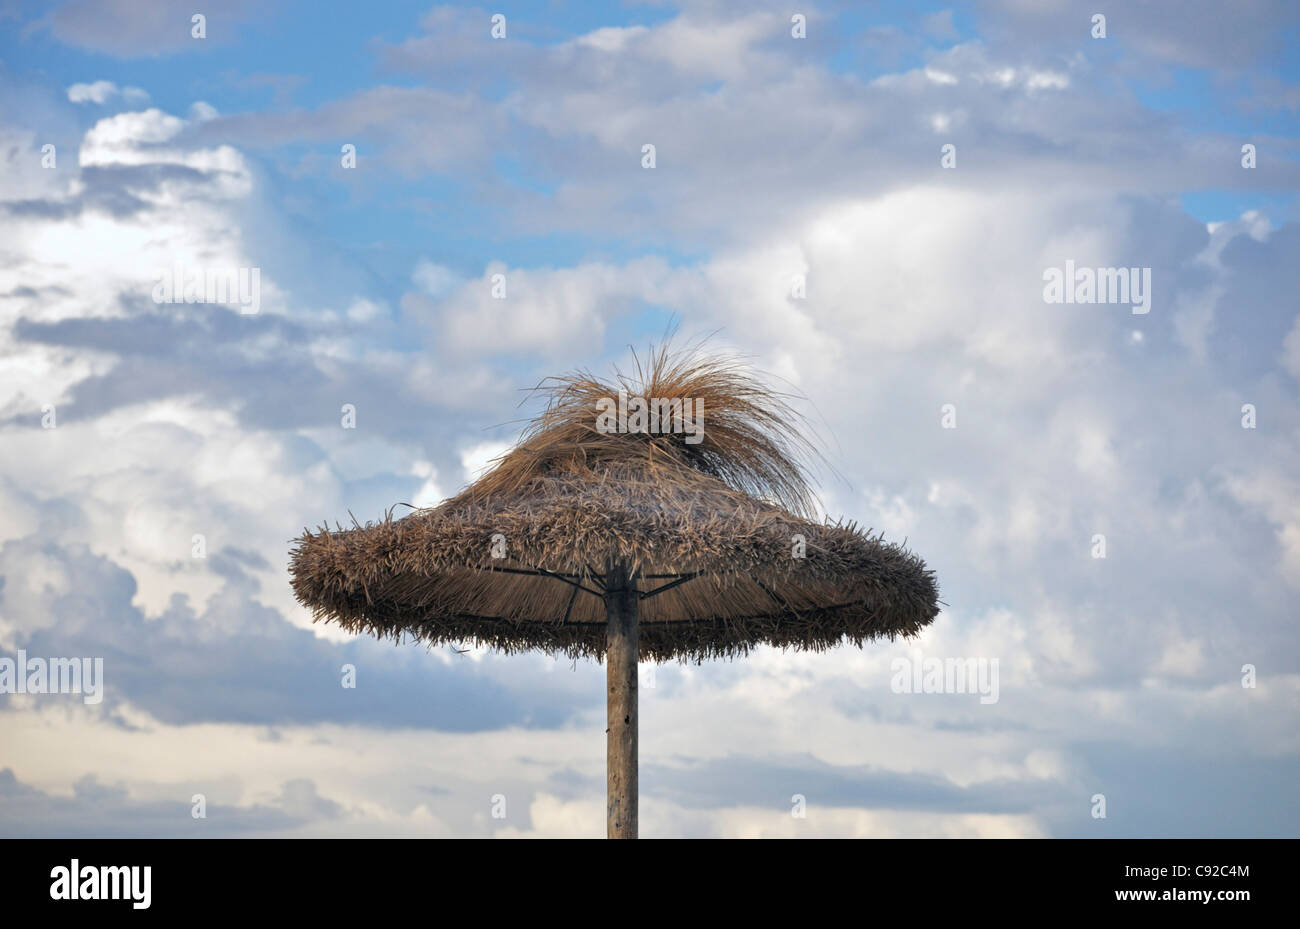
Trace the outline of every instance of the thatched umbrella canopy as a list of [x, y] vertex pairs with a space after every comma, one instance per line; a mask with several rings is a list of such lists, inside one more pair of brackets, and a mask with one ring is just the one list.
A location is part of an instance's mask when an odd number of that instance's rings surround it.
[[737, 361], [658, 350], [635, 375], [606, 382], [584, 373], [543, 382], [550, 404], [492, 471], [454, 497], [433, 508], [369, 525], [305, 532], [292, 552], [292, 583], [296, 596], [319, 618], [353, 631], [439, 643], [479, 642], [509, 652], [527, 649], [606, 659], [609, 688], [609, 836], [636, 836], [636, 660], [701, 659], [742, 654], [758, 644], [821, 650], [836, 644], [915, 634], [938, 614], [936, 579], [918, 557], [851, 524], [818, 520], [804, 466], [813, 452], [783, 396], [749, 376]]

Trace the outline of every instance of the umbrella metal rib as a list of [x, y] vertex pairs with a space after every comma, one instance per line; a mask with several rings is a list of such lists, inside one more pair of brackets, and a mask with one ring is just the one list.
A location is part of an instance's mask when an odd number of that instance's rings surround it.
[[639, 593], [639, 599], [646, 599], [685, 583], [695, 578], [700, 576], [703, 572], [696, 571], [685, 575], [681, 575], [671, 582], [648, 591]]
[[519, 569], [499, 567], [486, 569], [492, 572], [517, 574], [521, 575], [550, 577], [561, 581], [598, 598], [602, 597], [603, 593], [584, 586], [576, 581], [571, 580], [569, 576], [541, 569]]
[[[575, 587], [575, 592], [580, 590], [603, 600], [606, 587], [596, 576], [587, 578], [601, 587], [601, 592], [591, 589], [572, 579], [582, 575], [569, 575], [538, 568], [523, 569], [499, 567], [487, 569], [494, 572], [533, 576], [550, 577]], [[686, 574], [649, 574], [642, 577], [655, 579], [674, 578], [671, 582], [648, 591], [638, 592], [638, 598], [644, 600], [671, 589], [701, 576], [705, 572], [697, 571]], [[573, 598], [571, 597], [565, 616], [566, 621], [572, 608]]]

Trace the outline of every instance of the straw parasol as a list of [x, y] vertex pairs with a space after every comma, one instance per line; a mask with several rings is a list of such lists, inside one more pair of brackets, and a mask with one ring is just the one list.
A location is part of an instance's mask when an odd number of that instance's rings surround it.
[[805, 468], [815, 454], [785, 396], [752, 377], [738, 359], [672, 352], [664, 345], [634, 372], [605, 381], [584, 372], [543, 381], [547, 407], [491, 471], [450, 500], [395, 520], [391, 510], [377, 523], [304, 532], [291, 553], [292, 589], [315, 617], [352, 631], [437, 644], [470, 642], [512, 652], [528, 649], [605, 659], [607, 679], [608, 837], [637, 837], [637, 661], [733, 657], [758, 645], [823, 650], [841, 643], [914, 635], [938, 614], [935, 576], [916, 555], [850, 523], [819, 520]]

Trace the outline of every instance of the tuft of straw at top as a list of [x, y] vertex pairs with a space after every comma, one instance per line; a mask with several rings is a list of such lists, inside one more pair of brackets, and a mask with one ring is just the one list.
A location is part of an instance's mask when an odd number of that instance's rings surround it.
[[[666, 342], [651, 350], [646, 362], [635, 356], [635, 372], [625, 373], [616, 368], [613, 380], [604, 380], [585, 370], [543, 380], [532, 391], [547, 398], [546, 409], [527, 426], [519, 443], [470, 489], [476, 498], [511, 493], [536, 476], [556, 470], [586, 471], [604, 466], [638, 462], [656, 470], [662, 480], [690, 482], [690, 471], [711, 476], [736, 490], [780, 506], [799, 516], [812, 517], [818, 502], [806, 469], [821, 457], [802, 431], [806, 420], [789, 402], [797, 396], [777, 390], [751, 375], [742, 357], [700, 354], [696, 349], [674, 352]], [[603, 401], [615, 399], [621, 390], [631, 397], [702, 404], [702, 436], [690, 443], [685, 433], [668, 431], [607, 432], [597, 428]]]

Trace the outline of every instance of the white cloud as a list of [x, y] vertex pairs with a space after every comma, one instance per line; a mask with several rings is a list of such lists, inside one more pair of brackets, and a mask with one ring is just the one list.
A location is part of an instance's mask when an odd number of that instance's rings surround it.
[[111, 97], [118, 93], [117, 85], [108, 81], [101, 80], [90, 84], [82, 83], [71, 85], [67, 90], [68, 99], [74, 103], [80, 103], [91, 102], [102, 105]]
[[412, 275], [412, 279], [421, 289], [427, 295], [434, 298], [441, 298], [457, 286], [462, 283], [461, 278], [451, 270], [428, 260], [422, 260], [417, 266]]
[[140, 105], [148, 102], [149, 94], [141, 88], [132, 86], [121, 88], [111, 81], [101, 80], [91, 83], [79, 83], [71, 85], [67, 88], [67, 99], [74, 104], [91, 103], [103, 105], [120, 95], [124, 102], [131, 105]]
[[[489, 264], [482, 277], [466, 282], [443, 298], [445, 308], [437, 316], [447, 344], [459, 351], [480, 352], [538, 351], [554, 355], [581, 341], [600, 342], [610, 319], [667, 287], [672, 274], [661, 259], [645, 258], [621, 267], [596, 263], [572, 268], [540, 269], [512, 268], [500, 263]], [[418, 295], [407, 295], [414, 309], [420, 306]], [[428, 275], [421, 275], [422, 286], [426, 285]], [[493, 295], [504, 292], [503, 299]]]
[[460, 459], [464, 478], [466, 482], [472, 482], [483, 476], [494, 464], [496, 460], [511, 448], [510, 443], [494, 441], [478, 443], [462, 450], [460, 454]]
[[216, 108], [204, 101], [195, 101], [190, 108], [190, 119], [196, 123], [206, 122], [217, 118], [219, 114]]
[[1281, 557], [1278, 566], [1281, 575], [1291, 586], [1300, 588], [1300, 481], [1295, 474], [1284, 473], [1275, 466], [1251, 468], [1250, 473], [1240, 473], [1227, 478], [1227, 488], [1234, 498], [1248, 505], [1274, 526]]

